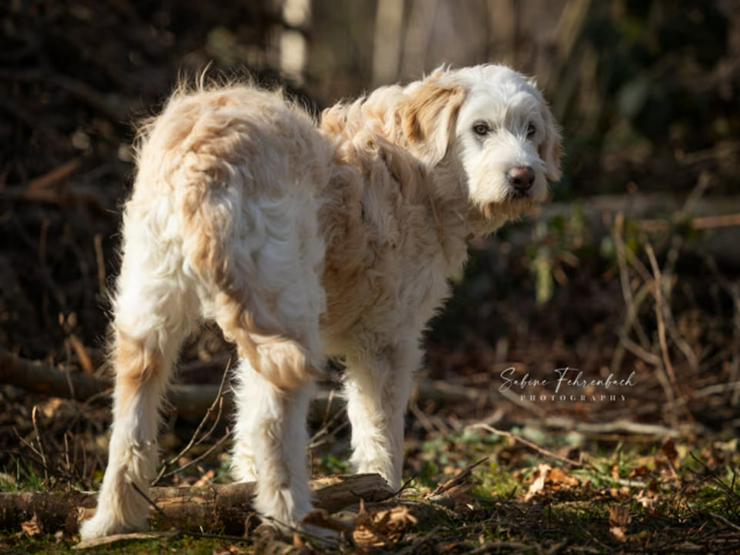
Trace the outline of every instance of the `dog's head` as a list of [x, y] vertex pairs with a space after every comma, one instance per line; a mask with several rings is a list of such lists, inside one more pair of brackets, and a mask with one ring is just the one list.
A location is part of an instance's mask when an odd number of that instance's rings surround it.
[[429, 166], [452, 165], [458, 168], [471, 203], [485, 214], [516, 214], [535, 203], [545, 200], [549, 182], [560, 179], [561, 136], [549, 107], [534, 82], [507, 67], [498, 65], [483, 65], [456, 70], [437, 70], [427, 79], [409, 85], [406, 90], [409, 100], [402, 118], [404, 132], [412, 146]]

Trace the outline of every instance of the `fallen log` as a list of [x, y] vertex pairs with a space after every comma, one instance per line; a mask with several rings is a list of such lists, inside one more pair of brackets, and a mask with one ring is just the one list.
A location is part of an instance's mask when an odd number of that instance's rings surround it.
[[[86, 402], [96, 397], [107, 398], [112, 389], [112, 383], [109, 379], [88, 375], [81, 372], [67, 372], [37, 361], [31, 361], [17, 356], [0, 347], [0, 384], [12, 385], [34, 393]], [[207, 384], [188, 385], [183, 384], [174, 384], [167, 395], [167, 401], [177, 412], [177, 416], [183, 420], [197, 422], [201, 420], [218, 395], [219, 386]], [[424, 381], [417, 384], [417, 395], [419, 399], [447, 405], [463, 402], [467, 403], [480, 401], [492, 393], [465, 386], [444, 382]], [[343, 408], [344, 402], [328, 388], [320, 389], [311, 407], [311, 418], [316, 422], [330, 417]], [[223, 414], [231, 414], [233, 403], [232, 393], [227, 389], [224, 393]]]
[[[38, 361], [31, 361], [15, 355], [0, 346], [0, 384], [9, 384], [31, 392], [55, 397], [86, 402], [96, 397], [107, 398], [112, 388], [112, 380], [76, 372], [67, 372]], [[188, 385], [174, 385], [168, 393], [167, 400], [177, 411], [179, 417], [189, 421], [197, 421], [201, 419], [213, 402], [218, 392], [218, 386]], [[228, 392], [224, 397], [224, 413], [230, 414], [232, 400]]]
[[104, 392], [111, 387], [110, 382], [81, 373], [64, 372], [38, 361], [30, 361], [17, 356], [0, 347], [0, 383], [13, 385], [32, 392], [63, 398], [85, 401]]
[[[251, 503], [256, 484], [251, 483], [219, 484], [196, 487], [155, 487], [150, 490], [150, 497], [161, 511], [150, 510], [150, 521], [152, 528], [166, 530], [174, 528], [180, 531], [217, 532], [235, 535], [243, 535], [248, 518], [255, 514]], [[0, 529], [19, 531], [21, 523], [31, 519], [35, 516], [44, 531], [52, 533], [61, 529], [70, 534], [77, 533], [80, 520], [93, 516], [96, 496], [92, 494], [73, 492], [22, 492], [0, 494]], [[393, 495], [384, 479], [376, 474], [360, 474], [317, 479], [312, 482], [316, 507], [332, 513], [358, 503], [361, 499], [367, 502], [380, 502]]]

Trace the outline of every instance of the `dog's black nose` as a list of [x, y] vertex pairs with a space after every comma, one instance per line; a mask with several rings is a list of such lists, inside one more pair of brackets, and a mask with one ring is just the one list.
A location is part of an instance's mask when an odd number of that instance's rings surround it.
[[517, 166], [510, 169], [507, 173], [507, 180], [515, 190], [520, 193], [526, 193], [531, 187], [535, 178], [534, 170], [529, 166]]

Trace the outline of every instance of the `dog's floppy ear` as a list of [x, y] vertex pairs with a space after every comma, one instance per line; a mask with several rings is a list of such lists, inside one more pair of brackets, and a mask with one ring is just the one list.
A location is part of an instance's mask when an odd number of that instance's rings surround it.
[[465, 92], [462, 87], [451, 85], [445, 85], [433, 81], [428, 83], [424, 83], [410, 95], [409, 99], [402, 108], [401, 113], [402, 129], [411, 147], [420, 152], [429, 165], [435, 165], [441, 161], [447, 152], [454, 132], [457, 114], [465, 98]]
[[548, 180], [552, 181], [556, 181], [560, 179], [561, 175], [562, 139], [559, 127], [554, 118], [549, 107], [545, 104], [543, 110], [543, 115], [545, 126], [545, 138], [539, 148], [539, 155], [545, 163], [545, 173]]

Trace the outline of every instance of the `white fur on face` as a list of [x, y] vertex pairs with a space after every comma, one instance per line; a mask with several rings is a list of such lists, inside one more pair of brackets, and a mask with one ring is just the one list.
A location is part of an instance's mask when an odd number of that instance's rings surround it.
[[[548, 188], [548, 177], [557, 178], [560, 170], [556, 167], [549, 168], [543, 151], [548, 140], [559, 143], [559, 136], [542, 95], [523, 75], [503, 66], [479, 66], [456, 71], [455, 78], [460, 81], [467, 90], [468, 95], [460, 110], [456, 126], [455, 147], [466, 175], [470, 200], [479, 207], [485, 207], [522, 200], [528, 204], [545, 200]], [[534, 183], [526, 196], [517, 198], [516, 192], [507, 179], [507, 172], [518, 166], [530, 166], [535, 172]], [[476, 133], [475, 129], [489, 129], [485, 134]]]

